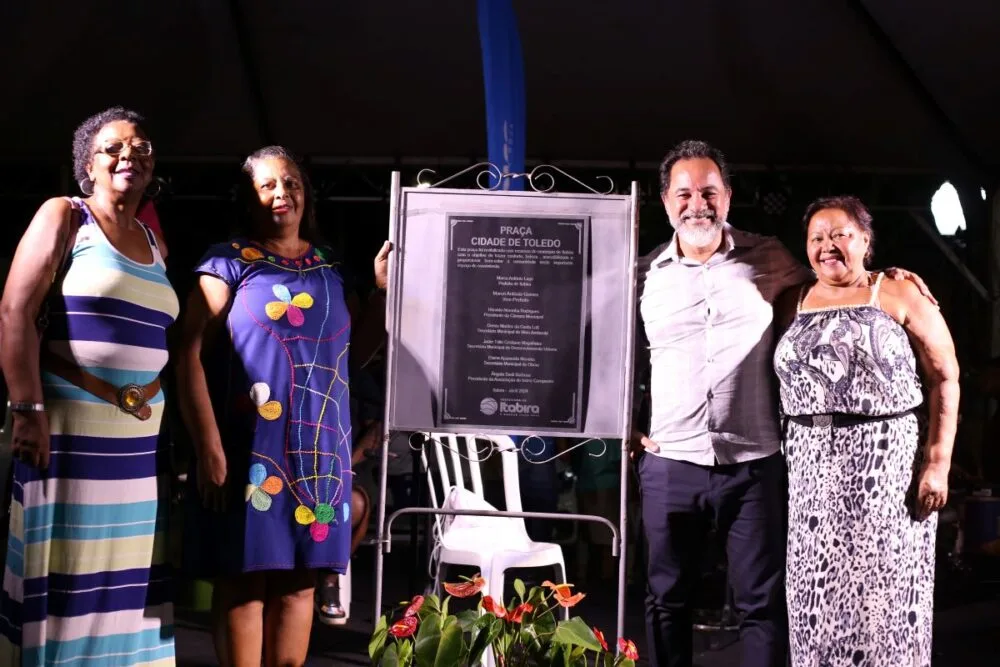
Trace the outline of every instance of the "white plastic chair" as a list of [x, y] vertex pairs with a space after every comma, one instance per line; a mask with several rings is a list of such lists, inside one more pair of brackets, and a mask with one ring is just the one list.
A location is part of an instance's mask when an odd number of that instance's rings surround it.
[[[475, 517], [476, 528], [460, 525], [468, 522], [448, 522], [449, 517], [435, 516], [435, 544], [439, 565], [434, 574], [434, 591], [440, 593], [440, 565], [452, 564], [478, 567], [486, 583], [482, 593], [501, 601], [504, 589], [504, 577], [506, 569], [556, 566], [556, 583], [566, 583], [566, 570], [562, 549], [558, 544], [533, 541], [529, 538], [523, 518]], [[485, 504], [479, 453], [476, 446], [476, 437], [471, 435], [429, 434], [421, 455], [421, 462], [426, 473], [432, 506], [439, 509], [444, 505], [453, 488], [467, 488]], [[518, 467], [518, 451], [510, 437], [493, 436], [488, 439], [493, 442], [501, 458], [506, 511], [522, 512]], [[466, 457], [471, 488], [466, 487], [462, 457]], [[427, 456], [428, 447], [433, 448], [436, 466], [431, 467]], [[444, 497], [439, 498], [434, 478], [436, 472]], [[568, 608], [563, 615], [568, 619]]]

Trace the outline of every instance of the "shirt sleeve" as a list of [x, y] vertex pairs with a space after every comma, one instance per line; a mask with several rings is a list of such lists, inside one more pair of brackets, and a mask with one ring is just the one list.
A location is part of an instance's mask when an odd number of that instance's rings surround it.
[[210, 275], [220, 279], [232, 288], [239, 284], [244, 264], [238, 261], [239, 251], [233, 243], [222, 243], [211, 246], [195, 267], [194, 272], [198, 274]]
[[649, 342], [646, 334], [644, 321], [641, 312], [641, 301], [649, 266], [648, 262], [640, 262], [637, 292], [634, 331], [632, 425], [634, 430], [647, 431], [649, 426], [648, 422], [647, 397], [650, 393], [651, 365]]
[[651, 363], [649, 345], [643, 321], [637, 310], [634, 339], [633, 381], [632, 420], [633, 430], [637, 430], [647, 433], [649, 425], [648, 397], [651, 391]]
[[793, 287], [815, 280], [815, 273], [796, 259], [791, 253], [778, 239], [772, 238], [767, 241], [768, 264], [777, 288], [776, 296], [788, 288]]

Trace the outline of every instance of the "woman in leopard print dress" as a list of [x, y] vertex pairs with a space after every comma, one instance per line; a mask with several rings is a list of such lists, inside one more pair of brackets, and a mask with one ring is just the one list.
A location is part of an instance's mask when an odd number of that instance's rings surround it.
[[[790, 323], [776, 350], [775, 361], [786, 424], [786, 451], [789, 473], [789, 534], [787, 550], [787, 590], [792, 667], [931, 667], [936, 512], [946, 503], [948, 473], [957, 419], [958, 367], [950, 334], [940, 313], [909, 281], [885, 281], [864, 269], [871, 252], [871, 216], [861, 202], [852, 196], [819, 200], [806, 209], [807, 253], [818, 280], [778, 303], [778, 318]], [[929, 423], [921, 429], [915, 411], [924, 401], [917, 360], [927, 388]]]

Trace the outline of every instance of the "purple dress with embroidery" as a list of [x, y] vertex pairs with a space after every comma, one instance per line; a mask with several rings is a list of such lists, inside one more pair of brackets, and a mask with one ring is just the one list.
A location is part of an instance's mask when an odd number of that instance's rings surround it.
[[194, 483], [190, 486], [184, 562], [192, 575], [205, 577], [273, 569], [324, 568], [343, 573], [350, 557], [351, 429], [348, 383], [350, 320], [346, 305], [344, 277], [327, 252], [314, 248], [298, 259], [282, 258], [242, 238], [211, 247], [195, 271], [222, 279], [230, 287], [231, 299], [226, 319], [227, 335], [220, 335], [217, 347], [203, 354], [213, 405], [227, 458], [229, 490], [227, 509], [221, 513], [203, 509]]

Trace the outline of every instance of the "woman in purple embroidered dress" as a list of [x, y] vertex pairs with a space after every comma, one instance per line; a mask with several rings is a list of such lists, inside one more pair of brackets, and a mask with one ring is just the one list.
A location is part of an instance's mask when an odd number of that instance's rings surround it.
[[[244, 164], [245, 181], [241, 201], [248, 224], [244, 234], [210, 249], [196, 269], [200, 281], [190, 297], [178, 367], [183, 415], [196, 444], [196, 496], [191, 493], [184, 559], [190, 575], [215, 578], [216, 648], [224, 665], [304, 664], [311, 626], [316, 569], [343, 573], [351, 555], [351, 422], [348, 387], [350, 343], [381, 342], [385, 302], [368, 309], [379, 315], [351, 331], [350, 285], [340, 264], [319, 244], [312, 191], [305, 173], [285, 149], [271, 146], [252, 154]], [[389, 243], [384, 244], [375, 261], [376, 286], [385, 289]]]

